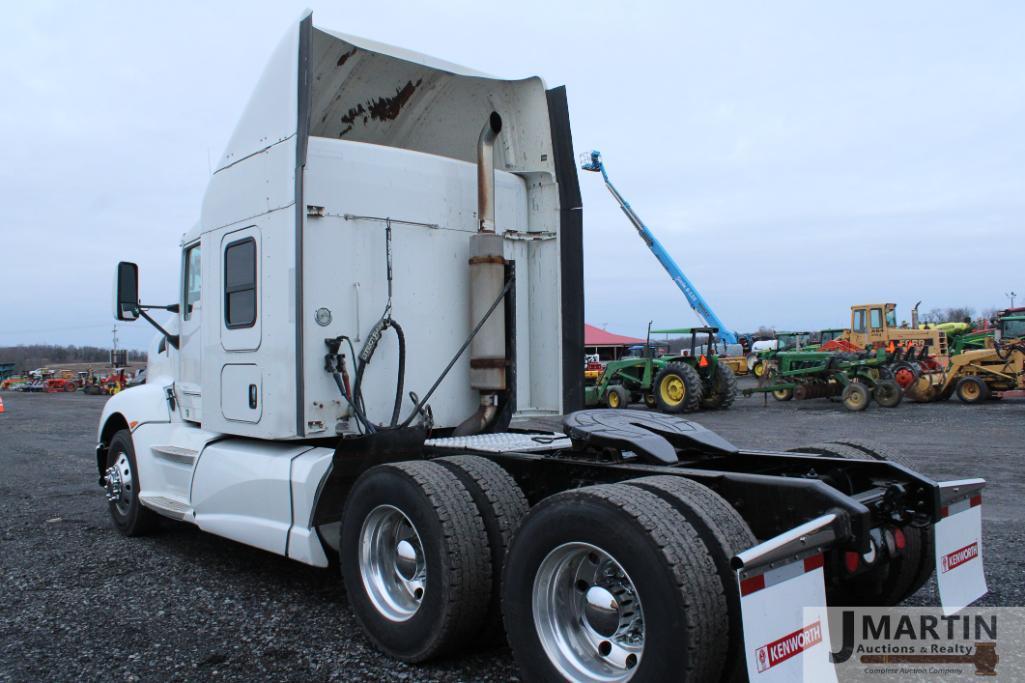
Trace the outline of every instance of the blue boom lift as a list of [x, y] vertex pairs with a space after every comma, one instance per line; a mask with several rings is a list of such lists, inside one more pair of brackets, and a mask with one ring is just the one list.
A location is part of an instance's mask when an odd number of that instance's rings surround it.
[[635, 228], [642, 239], [682, 292], [692, 308], [705, 322], [710, 327], [718, 328], [719, 339], [731, 344], [738, 344], [738, 337], [736, 333], [724, 325], [705, 300], [651, 231], [641, 220], [629, 204], [610, 181], [599, 151], [592, 151], [581, 167], [584, 171], [600, 172], [607, 188]]

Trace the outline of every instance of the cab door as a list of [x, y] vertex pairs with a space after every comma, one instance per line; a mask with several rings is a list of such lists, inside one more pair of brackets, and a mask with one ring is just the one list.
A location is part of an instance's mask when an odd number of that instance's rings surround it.
[[886, 339], [886, 330], [884, 324], [884, 315], [882, 307], [872, 307], [869, 311], [869, 326], [870, 324], [869, 339], [872, 347], [876, 347], [885, 345]]
[[186, 420], [200, 422], [202, 418], [202, 359], [201, 316], [202, 306], [201, 295], [202, 287], [201, 248], [200, 242], [196, 241], [183, 247], [182, 286], [180, 313], [180, 365], [177, 392], [183, 416]]
[[867, 311], [863, 308], [852, 308], [850, 342], [858, 346], [867, 347], [869, 343], [867, 320]]
[[262, 337], [262, 314], [260, 276], [261, 241], [259, 227], [252, 226], [224, 234], [221, 241], [220, 256], [222, 267], [222, 314], [220, 324], [220, 339], [224, 361], [220, 368], [220, 407], [223, 418], [230, 421], [256, 423], [261, 421], [263, 397], [262, 369], [258, 361]]

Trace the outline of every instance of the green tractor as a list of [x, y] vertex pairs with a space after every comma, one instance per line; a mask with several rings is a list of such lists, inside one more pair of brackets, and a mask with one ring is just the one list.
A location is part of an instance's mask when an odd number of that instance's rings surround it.
[[[667, 330], [651, 330], [649, 323], [647, 343], [640, 349], [640, 356], [628, 356], [609, 362], [594, 385], [585, 388], [585, 406], [592, 407], [604, 405], [610, 408], [625, 408], [631, 403], [643, 401], [648, 407], [667, 413], [682, 413], [705, 409], [727, 409], [734, 401], [737, 394], [736, 376], [726, 363], [721, 363], [715, 350], [715, 337], [719, 328], [710, 327], [682, 328]], [[656, 356], [650, 337], [654, 333], [689, 333], [691, 342], [689, 353]], [[699, 346], [697, 342], [698, 335], [706, 335], [706, 342]]]
[[1019, 339], [1025, 338], [1025, 314], [1011, 313], [1013, 314], [998, 314], [993, 321], [993, 326], [988, 329], [964, 332], [960, 334], [948, 335], [950, 342], [950, 355], [953, 356], [968, 351], [990, 348], [994, 347], [994, 338], [1006, 342], [1012, 342]]

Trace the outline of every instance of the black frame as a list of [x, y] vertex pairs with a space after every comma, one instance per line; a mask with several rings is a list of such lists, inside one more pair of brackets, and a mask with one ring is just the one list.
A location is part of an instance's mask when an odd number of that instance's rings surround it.
[[[223, 317], [225, 326], [229, 329], [241, 329], [254, 327], [259, 314], [258, 297], [258, 265], [259, 255], [255, 238], [251, 236], [227, 244], [224, 248], [222, 261], [223, 265], [223, 277], [224, 307]], [[253, 260], [252, 264], [253, 270], [252, 288], [254, 299], [252, 319], [245, 323], [236, 323], [232, 324], [229, 320], [229, 294], [250, 290], [250, 287], [229, 287], [227, 280], [228, 274], [227, 260], [229, 251], [233, 248], [246, 243], [253, 243]]]

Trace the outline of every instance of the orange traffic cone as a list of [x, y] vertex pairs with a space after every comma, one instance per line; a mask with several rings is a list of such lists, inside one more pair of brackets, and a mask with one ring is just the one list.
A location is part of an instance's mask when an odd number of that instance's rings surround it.
[[4, 413], [5, 411], [4, 405], [3, 402], [2, 397], [0, 397], [0, 413]]

